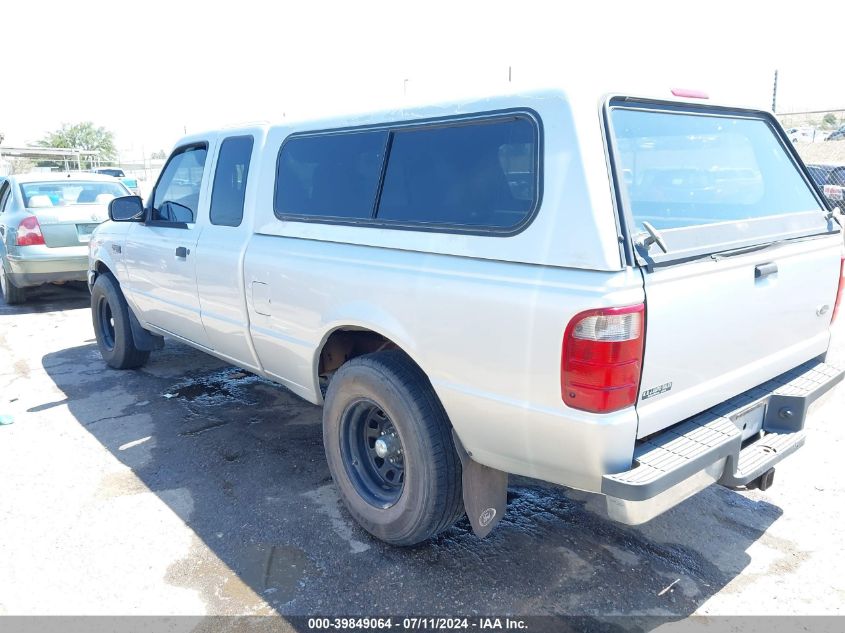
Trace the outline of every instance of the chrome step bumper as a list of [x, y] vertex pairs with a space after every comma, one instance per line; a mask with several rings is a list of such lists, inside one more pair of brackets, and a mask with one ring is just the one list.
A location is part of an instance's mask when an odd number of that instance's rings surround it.
[[647, 521], [715, 481], [730, 488], [751, 484], [784, 458], [802, 446], [805, 440], [804, 427], [809, 407], [844, 378], [845, 371], [818, 360], [812, 360], [664, 431], [638, 442], [634, 454], [633, 468], [627, 471], [603, 476], [601, 491], [606, 495], [608, 511], [613, 519], [632, 525]]

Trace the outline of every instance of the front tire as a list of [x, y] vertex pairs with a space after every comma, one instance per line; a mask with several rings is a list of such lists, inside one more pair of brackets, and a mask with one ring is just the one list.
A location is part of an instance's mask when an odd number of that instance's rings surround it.
[[7, 305], [16, 305], [23, 304], [26, 299], [26, 295], [25, 290], [14, 285], [12, 281], [8, 277], [6, 271], [5, 258], [0, 258], [0, 290]]
[[323, 415], [324, 446], [330, 471], [348, 510], [361, 526], [376, 537], [394, 545], [413, 545], [429, 538], [452, 525], [463, 513], [461, 465], [453, 443], [448, 417], [425, 374], [407, 355], [397, 349], [355, 357], [340, 367], [329, 384]]
[[135, 345], [131, 330], [128, 306], [116, 280], [109, 274], [103, 274], [98, 276], [92, 289], [91, 298], [92, 319], [98, 346], [104, 360], [111, 367], [117, 369], [129, 369], [141, 367], [148, 360], [150, 352], [139, 350]]

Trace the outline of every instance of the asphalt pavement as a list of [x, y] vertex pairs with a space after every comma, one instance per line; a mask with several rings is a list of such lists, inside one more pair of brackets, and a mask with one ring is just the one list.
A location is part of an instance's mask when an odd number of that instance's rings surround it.
[[[766, 492], [737, 492], [713, 486], [642, 527], [626, 527], [606, 519], [602, 498], [512, 476], [507, 516], [488, 539], [477, 540], [465, 519], [430, 542], [400, 550], [373, 539], [353, 522], [338, 499], [324, 459], [319, 408], [302, 401], [288, 391], [172, 340], [139, 371], [109, 370], [99, 356], [92, 329], [86, 288], [50, 287], [34, 292], [25, 306], [0, 305], [0, 414], [11, 424], [0, 425], [0, 614], [266, 615], [493, 614], [571, 614], [596, 618], [616, 614], [672, 616], [743, 614], [844, 614], [845, 597], [842, 456], [845, 451], [845, 386], [811, 416], [807, 445], [777, 468], [775, 486]], [[845, 361], [845, 318], [839, 318], [832, 360]]]

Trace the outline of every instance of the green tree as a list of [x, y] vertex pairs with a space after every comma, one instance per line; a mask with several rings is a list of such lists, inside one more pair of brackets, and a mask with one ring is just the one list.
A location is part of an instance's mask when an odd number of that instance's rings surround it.
[[151, 159], [166, 159], [167, 157], [166, 151], [165, 153], [164, 149], [151, 153]]
[[65, 148], [89, 150], [97, 150], [101, 161], [113, 161], [116, 156], [113, 133], [103, 127], [96, 127], [91, 121], [74, 124], [63, 124], [59, 130], [49, 133], [36, 144], [43, 147]]
[[823, 127], [828, 128], [832, 128], [836, 126], [837, 120], [835, 114], [831, 113], [828, 113], [823, 116], [822, 123]]

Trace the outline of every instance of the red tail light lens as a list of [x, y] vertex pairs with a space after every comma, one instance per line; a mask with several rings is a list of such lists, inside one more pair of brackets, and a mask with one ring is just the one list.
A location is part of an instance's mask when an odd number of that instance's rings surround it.
[[631, 406], [636, 402], [642, 365], [645, 322], [645, 308], [643, 304], [633, 306], [590, 310], [577, 314], [568, 324], [564, 336], [561, 367], [561, 389], [563, 401], [572, 408], [598, 413], [607, 413]]
[[840, 264], [840, 272], [838, 288], [832, 316], [831, 323], [835, 321], [841, 304], [843, 292], [843, 288], [845, 285], [845, 257], [842, 257]]
[[44, 245], [45, 243], [39, 222], [35, 216], [29, 216], [21, 221], [17, 229], [16, 245], [20, 246]]

